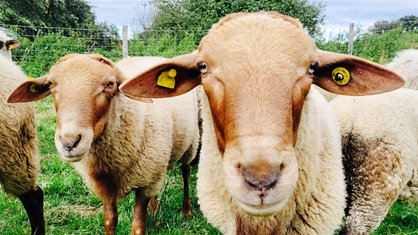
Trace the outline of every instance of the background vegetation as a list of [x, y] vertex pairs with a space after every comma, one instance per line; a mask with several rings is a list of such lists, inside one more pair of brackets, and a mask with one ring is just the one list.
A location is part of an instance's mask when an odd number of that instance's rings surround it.
[[[69, 53], [100, 53], [113, 60], [122, 59], [122, 43], [114, 25], [99, 24], [94, 22], [95, 18], [85, 0], [39, 0], [31, 1], [0, 1], [0, 8], [0, 24], [22, 43], [21, 47], [13, 52], [14, 58], [27, 74], [33, 77], [41, 76], [62, 56]], [[157, 7], [153, 20], [129, 41], [129, 55], [154, 55], [171, 57], [195, 50], [201, 37], [205, 34], [212, 24], [225, 14], [236, 11], [276, 10], [300, 18], [303, 23], [307, 25], [319, 48], [337, 52], [346, 53], [348, 48], [348, 36], [344, 32], [329, 40], [324, 40], [320, 30], [323, 19], [323, 7], [321, 3], [309, 4], [304, 0], [278, 1], [232, 1], [152, 0]], [[85, 186], [80, 177], [69, 164], [62, 161], [55, 149], [53, 138], [55, 130], [55, 113], [51, 97], [36, 102], [38, 134], [40, 146], [42, 173], [38, 182], [45, 192], [45, 209], [48, 234], [104, 234], [102, 204]], [[148, 222], [148, 234], [220, 234], [217, 230], [207, 223], [200, 211], [195, 193], [196, 166], [192, 172], [193, 218], [187, 221], [181, 214], [182, 185], [180, 170], [176, 168], [170, 172], [160, 196], [160, 207], [157, 215], [150, 215]], [[407, 16], [398, 20], [387, 22], [378, 22], [368, 31], [357, 29], [353, 54], [380, 63], [385, 63], [392, 59], [397, 51], [409, 48], [418, 48], [418, 22], [416, 16]], [[396, 202], [375, 234], [418, 234], [418, 202]], [[0, 234], [12, 235], [17, 234], [29, 234], [29, 224], [22, 206], [19, 201], [0, 190]], [[134, 202], [133, 194], [119, 202], [119, 223], [116, 234], [129, 234]], [[202, 17], [201, 11], [209, 12]], [[21, 10], [30, 6], [30, 11]]]

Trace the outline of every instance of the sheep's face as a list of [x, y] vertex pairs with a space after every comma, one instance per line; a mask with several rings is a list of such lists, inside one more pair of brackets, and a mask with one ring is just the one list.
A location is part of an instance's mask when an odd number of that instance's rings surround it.
[[87, 154], [93, 141], [100, 136], [109, 118], [109, 111], [111, 107], [112, 97], [119, 94], [118, 90], [118, 86], [124, 78], [117, 67], [109, 60], [97, 54], [81, 55], [83, 54], [70, 54], [60, 59], [50, 70], [48, 74], [39, 78], [27, 81], [21, 84], [8, 98], [8, 102], [25, 102], [38, 100], [52, 94], [55, 104], [57, 127], [56, 125], [55, 140], [56, 148], [64, 160], [71, 161], [79, 161]]
[[201, 42], [198, 53], [199, 63], [201, 67], [203, 86], [208, 97], [220, 150], [223, 154], [223, 165], [225, 177], [225, 185], [241, 209], [253, 215], [269, 215], [281, 209], [293, 192], [298, 178], [298, 165], [294, 148], [303, 103], [312, 83], [313, 67], [316, 63], [316, 48], [312, 40], [295, 20], [279, 17], [272, 17], [266, 13], [262, 15], [242, 17], [238, 20], [226, 18], [217, 24]]
[[112, 97], [117, 94], [118, 88], [117, 74], [114, 69], [105, 62], [93, 59], [88, 56], [80, 55], [59, 62], [51, 68], [47, 78], [50, 85], [50, 90], [54, 98], [57, 117], [57, 124], [55, 136], [55, 143], [58, 151], [65, 160], [72, 161], [78, 161], [87, 153], [90, 148], [92, 141], [101, 134], [108, 119]]

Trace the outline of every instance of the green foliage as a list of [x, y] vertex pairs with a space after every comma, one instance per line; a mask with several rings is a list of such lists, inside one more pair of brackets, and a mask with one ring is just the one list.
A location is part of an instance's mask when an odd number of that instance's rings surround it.
[[[108, 32], [103, 29], [84, 31], [77, 31], [70, 29], [61, 28], [59, 31], [55, 29], [51, 32], [47, 32], [39, 30], [39, 35], [32, 40], [27, 37], [21, 37], [17, 38], [21, 45], [18, 49], [13, 51], [13, 57], [29, 76], [36, 77], [40, 76], [46, 73], [53, 64], [55, 64], [58, 59], [67, 54], [74, 53], [99, 53], [111, 59], [120, 59], [122, 56], [122, 51], [121, 42], [118, 37], [109, 35], [103, 36]], [[44, 31], [50, 28], [42, 28]], [[15, 28], [11, 27], [12, 31]]]
[[[382, 34], [362, 33], [358, 35], [353, 44], [353, 54], [360, 57], [379, 63], [386, 63], [395, 56], [398, 51], [411, 48], [418, 48], [418, 33], [413, 31], [405, 31], [400, 27], [399, 27]], [[332, 51], [342, 53], [347, 53], [348, 43], [348, 37], [344, 34], [340, 34], [335, 38], [327, 42], [318, 42], [318, 47], [324, 50]]]
[[157, 31], [146, 31], [142, 34], [136, 36], [135, 40], [131, 40], [129, 43], [129, 55], [146, 56], [161, 56], [169, 58], [175, 56], [182, 54], [189, 53], [197, 49], [197, 44], [199, 40], [202, 36], [202, 32], [192, 31], [184, 31], [179, 33], [182, 34], [182, 38], [178, 36], [179, 31], [169, 30], [161, 30]]
[[277, 11], [294, 17], [299, 19], [309, 31], [312, 35], [318, 33], [318, 25], [323, 23], [324, 17], [322, 13], [324, 6], [321, 2], [309, 2], [306, 0], [278, 0], [274, 1], [264, 0], [237, 0], [233, 1], [225, 0], [204, 0], [152, 0], [157, 8], [157, 12], [153, 21], [149, 29], [154, 30], [168, 29], [173, 30], [207, 30], [222, 17], [230, 13], [239, 12], [272, 11]]
[[69, 27], [85, 27], [90, 24], [94, 24], [95, 16], [92, 12], [90, 7], [85, 0], [21, 0], [17, 1], [2, 1], [0, 4], [2, 11], [0, 11], [0, 24], [20, 25], [29, 26]]

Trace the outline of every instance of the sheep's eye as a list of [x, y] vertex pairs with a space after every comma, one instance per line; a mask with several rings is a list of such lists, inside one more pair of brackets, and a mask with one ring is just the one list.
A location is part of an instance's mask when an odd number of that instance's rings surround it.
[[112, 88], [115, 84], [114, 82], [108, 82], [107, 86], [108, 88]]
[[200, 72], [202, 73], [206, 73], [207, 71], [207, 66], [205, 62], [201, 62], [198, 64]]
[[313, 74], [315, 71], [318, 65], [319, 64], [315, 61], [312, 61], [308, 70], [309, 75], [310, 74]]

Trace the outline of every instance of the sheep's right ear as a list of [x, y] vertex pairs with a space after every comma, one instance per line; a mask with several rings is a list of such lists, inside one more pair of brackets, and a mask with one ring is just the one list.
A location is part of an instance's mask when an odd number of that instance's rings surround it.
[[196, 61], [197, 59], [197, 53], [183, 55], [169, 59], [155, 66], [131, 79], [124, 82], [120, 85], [119, 90], [124, 94], [132, 99], [149, 98], [160, 98], [177, 96], [186, 93], [201, 83], [200, 76], [200, 71]]
[[46, 75], [35, 79], [34, 79], [26, 81], [16, 88], [9, 96], [7, 100], [8, 103], [28, 102], [35, 101], [44, 98], [50, 94], [50, 86], [47, 75]]

